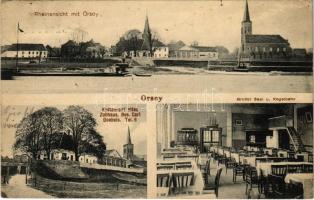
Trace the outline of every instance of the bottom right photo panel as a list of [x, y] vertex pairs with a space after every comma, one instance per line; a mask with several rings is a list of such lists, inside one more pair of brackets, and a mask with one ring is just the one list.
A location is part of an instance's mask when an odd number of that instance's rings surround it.
[[302, 198], [307, 199], [313, 199], [313, 104], [161, 104], [156, 107], [157, 133], [156, 186], [156, 198], [170, 198], [243, 199], [250, 198], [271, 199], [275, 198], [286, 199]]

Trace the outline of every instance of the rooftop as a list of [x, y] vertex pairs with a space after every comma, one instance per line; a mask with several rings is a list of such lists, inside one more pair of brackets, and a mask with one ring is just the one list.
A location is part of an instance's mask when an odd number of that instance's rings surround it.
[[36, 51], [34, 50], [41, 51], [46, 51], [46, 49], [43, 44], [39, 44], [25, 43], [20, 43], [17, 45], [18, 44], [13, 44], [6, 50], [11, 51], [17, 51], [17, 46], [19, 51]]
[[245, 38], [247, 43], [288, 43], [288, 40], [284, 39], [282, 36], [278, 35], [246, 35]]

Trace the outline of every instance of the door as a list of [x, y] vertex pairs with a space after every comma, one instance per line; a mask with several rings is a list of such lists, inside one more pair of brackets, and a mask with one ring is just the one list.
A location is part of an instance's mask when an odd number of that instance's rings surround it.
[[289, 135], [286, 130], [279, 130], [278, 133], [279, 133], [278, 136], [279, 148], [284, 149], [290, 149], [290, 140]]

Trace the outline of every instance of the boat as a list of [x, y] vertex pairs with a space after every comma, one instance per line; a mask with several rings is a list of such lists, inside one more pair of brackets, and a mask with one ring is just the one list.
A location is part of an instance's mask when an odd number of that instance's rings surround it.
[[241, 60], [241, 53], [239, 50], [238, 55], [238, 61], [237, 66], [234, 67], [234, 71], [241, 72], [247, 72], [249, 71], [248, 67], [249, 63], [242, 61]]
[[134, 73], [135, 76], [146, 77], [151, 77], [152, 75], [152, 74], [138, 73]]
[[85, 73], [79, 72], [17, 72], [13, 75], [18, 76], [96, 76], [116, 76], [120, 77], [125, 76], [129, 73], [123, 73], [105, 72], [83, 72]]

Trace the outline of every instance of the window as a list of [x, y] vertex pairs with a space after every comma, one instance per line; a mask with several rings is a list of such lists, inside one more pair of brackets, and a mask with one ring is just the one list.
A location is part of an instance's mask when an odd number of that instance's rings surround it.
[[280, 48], [278, 46], [277, 51], [278, 52], [280, 52]]
[[264, 46], [263, 48], [263, 52], [266, 52], [266, 48]]
[[258, 52], [258, 47], [255, 47], [255, 51]]
[[250, 143], [256, 143], [256, 139], [255, 135], [251, 135], [250, 138]]
[[270, 50], [271, 53], [273, 50], [273, 48], [271, 46], [269, 50]]
[[283, 51], [286, 52], [286, 48], [283, 48]]

